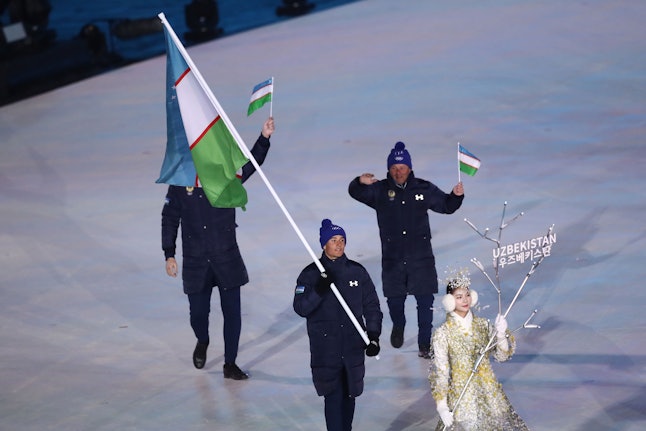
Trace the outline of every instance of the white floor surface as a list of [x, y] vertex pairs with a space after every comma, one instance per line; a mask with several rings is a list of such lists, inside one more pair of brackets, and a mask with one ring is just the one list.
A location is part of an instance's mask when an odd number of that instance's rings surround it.
[[[397, 140], [406, 142], [416, 174], [448, 191], [457, 182], [456, 143], [460, 142], [483, 161], [475, 177], [463, 177], [467, 199], [455, 215], [430, 215], [439, 274], [448, 266], [468, 266], [484, 307], [479, 314], [492, 318], [497, 308], [496, 292], [469, 260], [475, 257], [491, 270], [492, 242], [480, 238], [463, 220], [496, 234], [505, 202], [507, 220], [523, 212], [501, 235], [505, 245], [544, 235], [553, 223], [557, 243], [526, 284], [509, 317], [510, 327], [520, 326], [534, 309], [540, 329], [519, 331], [516, 357], [494, 368], [512, 402], [532, 430], [633, 431], [646, 429], [645, 265], [646, 67], [646, 3], [639, 1], [489, 1], [367, 0], [198, 45], [188, 51], [248, 146], [253, 145], [269, 107], [245, 117], [251, 87], [270, 76], [276, 77], [273, 111], [277, 126], [264, 172], [316, 253], [320, 219], [329, 218], [347, 230], [347, 256], [364, 264], [381, 292], [379, 239], [373, 211], [348, 197], [347, 184], [363, 171], [385, 177], [387, 154]], [[246, 212], [238, 211], [238, 238], [252, 281], [243, 288], [243, 331], [238, 362], [252, 377], [246, 382], [223, 380], [220, 303], [214, 297], [211, 327], [212, 342], [206, 369], [194, 370], [190, 359], [195, 340], [188, 322], [188, 305], [179, 280], [166, 277], [160, 242], [160, 215], [166, 187], [156, 184], [165, 146], [165, 60], [163, 56], [0, 108], [0, 429], [9, 431], [78, 430], [324, 430], [323, 405], [311, 382], [305, 322], [291, 309], [295, 278], [311, 259], [258, 174], [246, 184], [250, 199]], [[426, 379], [428, 364], [417, 356], [414, 300], [408, 300], [406, 342], [398, 351], [389, 346], [390, 321], [386, 314], [380, 361], [368, 359], [365, 393], [357, 400], [355, 430], [433, 430], [438, 419]], [[509, 304], [530, 266], [518, 262], [502, 269], [503, 304]], [[445, 320], [436, 300], [435, 326]]]

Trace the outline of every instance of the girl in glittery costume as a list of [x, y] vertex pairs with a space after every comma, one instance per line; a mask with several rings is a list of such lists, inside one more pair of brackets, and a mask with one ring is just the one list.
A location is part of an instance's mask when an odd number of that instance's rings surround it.
[[[486, 319], [474, 316], [471, 309], [477, 302], [477, 292], [470, 290], [470, 280], [467, 273], [463, 272], [451, 279], [447, 285], [447, 293], [441, 302], [447, 311], [446, 322], [433, 333], [432, 341], [431, 363], [429, 377], [432, 393], [441, 419], [436, 427], [437, 431], [445, 429], [465, 431], [528, 431], [528, 427], [514, 410], [492, 370], [489, 358], [491, 354], [499, 363], [510, 359], [515, 349], [515, 341], [507, 326], [504, 316], [498, 315], [493, 326]], [[494, 347], [487, 352], [480, 362], [457, 406], [455, 406], [478, 360], [495, 333]]]

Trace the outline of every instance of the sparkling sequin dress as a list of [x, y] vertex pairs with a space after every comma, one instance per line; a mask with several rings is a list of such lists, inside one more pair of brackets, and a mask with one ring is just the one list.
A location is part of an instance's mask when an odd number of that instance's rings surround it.
[[[515, 348], [515, 341], [509, 332], [506, 346], [498, 346], [487, 354], [481, 362], [457, 408], [453, 408], [480, 355], [480, 350], [486, 346], [495, 329], [483, 318], [476, 317], [470, 312], [463, 318], [453, 312], [447, 314], [447, 321], [433, 333], [429, 379], [434, 400], [446, 399], [449, 407], [454, 413], [454, 423], [450, 430], [467, 431], [529, 431], [525, 423], [514, 410], [492, 370], [489, 355], [493, 356], [498, 362], [503, 362], [511, 358]], [[440, 420], [435, 430], [443, 430], [444, 424]]]

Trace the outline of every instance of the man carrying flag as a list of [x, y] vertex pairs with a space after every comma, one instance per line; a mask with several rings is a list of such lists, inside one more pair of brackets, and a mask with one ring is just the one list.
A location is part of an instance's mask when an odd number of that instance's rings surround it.
[[[190, 323], [197, 340], [193, 355], [193, 365], [200, 370], [205, 366], [210, 339], [209, 334], [209, 319], [211, 295], [214, 287], [218, 287], [223, 316], [224, 356], [223, 377], [238, 380], [248, 379], [248, 375], [236, 365], [241, 328], [241, 312], [240, 287], [249, 282], [249, 277], [236, 240], [235, 208], [219, 208], [211, 206], [202, 187], [169, 185], [162, 212], [162, 247], [166, 260], [166, 271], [169, 276], [176, 277], [178, 273], [178, 264], [175, 258], [177, 233], [181, 223], [183, 265], [182, 269], [183, 290], [189, 299]], [[270, 118], [264, 123], [261, 134], [251, 151], [258, 163], [263, 163], [270, 146], [270, 137], [274, 130], [274, 121]], [[243, 166], [240, 180], [243, 184], [255, 171], [254, 166], [249, 162]]]
[[[200, 81], [201, 76], [192, 64], [172, 29], [166, 28], [168, 54], [167, 59], [167, 127], [168, 136], [167, 151], [159, 181], [169, 185], [162, 213], [162, 247], [166, 260], [166, 273], [175, 278], [179, 272], [175, 256], [178, 231], [181, 224], [183, 261], [182, 268], [183, 289], [189, 300], [190, 323], [197, 340], [193, 355], [193, 365], [199, 369], [205, 367], [207, 348], [210, 342], [209, 331], [210, 302], [213, 288], [217, 286], [223, 315], [224, 359], [223, 373], [225, 378], [243, 380], [249, 377], [236, 364], [241, 328], [240, 287], [249, 281], [248, 274], [237, 244], [236, 233], [235, 208], [246, 204], [246, 193], [242, 185], [256, 170], [253, 163], [240, 156], [240, 151], [224, 119], [226, 114], [217, 110], [220, 104], [210, 103], [211, 96], [205, 92]], [[274, 131], [274, 120], [270, 117], [263, 125], [260, 136], [251, 150], [251, 154], [258, 164], [262, 164], [270, 147], [270, 137]]]

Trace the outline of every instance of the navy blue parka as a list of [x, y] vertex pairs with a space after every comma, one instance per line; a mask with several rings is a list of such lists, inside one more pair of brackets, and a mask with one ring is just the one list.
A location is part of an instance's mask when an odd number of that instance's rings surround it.
[[435, 259], [431, 243], [431, 231], [429, 222], [428, 211], [445, 214], [451, 214], [461, 207], [464, 196], [457, 196], [452, 192], [447, 194], [431, 182], [415, 177], [411, 170], [405, 188], [397, 186], [389, 172], [387, 178], [369, 185], [361, 184], [358, 176], [350, 182], [348, 191], [351, 197], [376, 210], [382, 250], [382, 274], [383, 292], [385, 297], [409, 295], [424, 295], [438, 292], [437, 272], [435, 266]]
[[[363, 393], [365, 369], [365, 343], [331, 290], [321, 296], [314, 289], [321, 275], [316, 265], [312, 263], [302, 271], [297, 280], [293, 304], [294, 309], [297, 314], [307, 319], [307, 330], [310, 344], [312, 379], [318, 395], [324, 396], [330, 393], [341, 384], [342, 372], [346, 372], [350, 396], [356, 397]], [[377, 337], [381, 334], [383, 314], [380, 309], [379, 300], [373, 283], [368, 273], [362, 265], [346, 258], [346, 254], [332, 261], [323, 253], [320, 260], [357, 320], [367, 331]]]
[[[186, 294], [200, 292], [204, 287], [205, 279], [209, 266], [213, 269], [219, 286], [223, 288], [239, 287], [249, 282], [248, 274], [237, 244], [236, 231], [235, 208], [214, 208], [209, 202], [202, 188], [187, 189], [186, 187], [170, 185], [162, 212], [161, 230], [162, 236], [162, 247], [166, 259], [175, 256], [178, 231], [181, 223], [183, 260], [182, 267], [183, 290]], [[251, 151], [259, 165], [264, 162], [270, 146], [270, 141], [261, 134]], [[248, 162], [243, 166], [241, 179], [243, 183], [256, 171], [252, 163]]]

